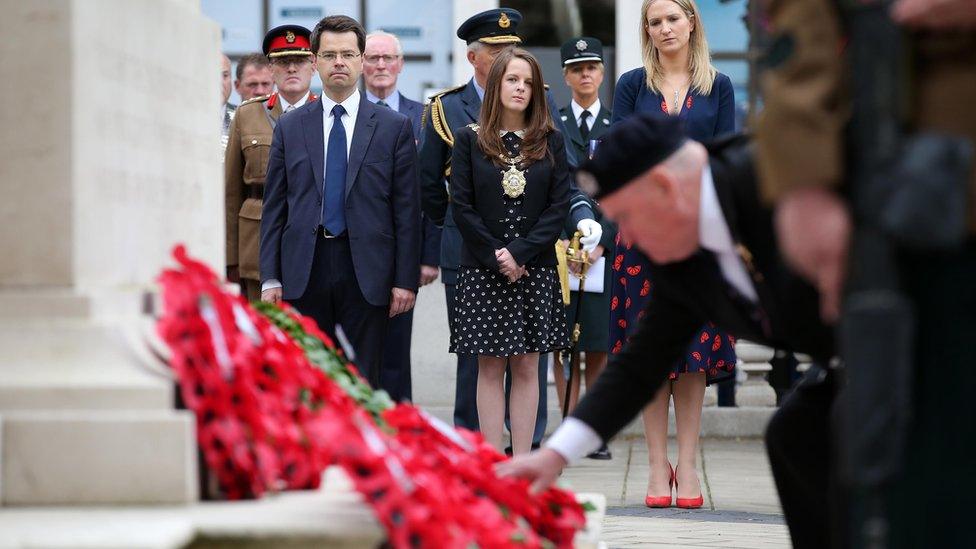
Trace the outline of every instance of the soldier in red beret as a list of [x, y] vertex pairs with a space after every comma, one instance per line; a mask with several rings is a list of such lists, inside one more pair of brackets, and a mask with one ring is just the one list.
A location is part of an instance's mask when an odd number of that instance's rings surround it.
[[239, 106], [230, 129], [225, 156], [225, 186], [226, 262], [228, 279], [239, 283], [250, 301], [260, 299], [260, 276], [258, 263], [261, 217], [265, 176], [273, 129], [281, 115], [317, 99], [309, 90], [314, 67], [310, 44], [310, 30], [297, 25], [283, 25], [268, 31], [263, 42], [263, 52], [270, 60], [276, 92], [246, 101]]

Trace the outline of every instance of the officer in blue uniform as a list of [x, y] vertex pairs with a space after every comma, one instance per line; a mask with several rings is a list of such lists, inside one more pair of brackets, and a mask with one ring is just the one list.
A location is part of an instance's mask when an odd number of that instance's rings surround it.
[[[523, 17], [516, 9], [501, 8], [478, 13], [467, 20], [458, 28], [457, 36], [468, 44], [467, 60], [474, 66], [475, 76], [464, 85], [434, 95], [424, 114], [418, 164], [424, 213], [437, 225], [443, 225], [440, 264], [442, 281], [445, 285], [449, 319], [453, 320], [455, 287], [460, 260], [461, 236], [454, 222], [447, 192], [447, 179], [450, 175], [450, 161], [455, 129], [478, 122], [488, 72], [496, 55], [505, 48], [521, 42], [515, 30]], [[476, 355], [458, 355], [454, 420], [455, 426], [478, 430], [476, 399], [478, 366]], [[598, 245], [602, 231], [585, 196], [574, 185], [568, 231], [581, 230], [583, 246], [592, 249]], [[545, 355], [540, 360], [540, 398], [533, 443], [538, 444], [544, 434], [547, 414]], [[546, 93], [555, 127], [566, 134], [551, 94]], [[567, 153], [570, 165], [576, 167], [576, 159], [567, 137]]]

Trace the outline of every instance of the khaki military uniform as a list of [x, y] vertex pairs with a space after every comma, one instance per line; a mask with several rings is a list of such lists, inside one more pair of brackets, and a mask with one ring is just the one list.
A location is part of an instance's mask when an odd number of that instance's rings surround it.
[[[849, 117], [849, 98], [845, 73], [858, 67], [847, 67], [844, 51], [844, 36], [836, 0], [770, 0], [768, 12], [773, 28], [783, 47], [772, 49], [771, 67], [762, 77], [764, 109], [759, 121], [757, 137], [759, 171], [765, 198], [773, 202], [789, 189], [809, 185], [838, 187], [844, 178], [844, 130]], [[959, 135], [976, 142], [976, 110], [971, 106], [976, 93], [976, 32], [971, 31], [916, 32], [912, 37], [914, 77], [910, 110], [916, 129]], [[971, 179], [969, 227], [976, 233], [976, 173], [975, 169]]]
[[259, 253], [261, 216], [263, 204], [263, 192], [274, 123], [281, 114], [281, 106], [276, 94], [248, 100], [238, 107], [230, 129], [225, 156], [225, 211], [226, 233], [226, 262], [229, 267], [237, 266], [241, 280], [242, 289], [250, 300], [260, 299]]
[[[972, 455], [976, 446], [972, 393], [976, 380], [971, 358], [972, 333], [976, 333], [976, 297], [971, 290], [976, 274], [976, 237], [956, 249], [942, 252], [898, 250], [898, 276], [914, 311], [912, 398], [910, 404], [891, 397], [890, 406], [909, 406], [912, 416], [907, 429], [902, 470], [882, 486], [871, 502], [862, 489], [843, 490], [842, 499], [829, 490], [833, 476], [819, 469], [837, 467], [828, 453], [819, 466], [810, 464], [808, 448], [830, 448], [833, 427], [807, 420], [831, 417], [834, 388], [808, 388], [794, 393], [774, 419], [783, 431], [782, 410], [792, 409], [791, 429], [807, 429], [785, 443], [769, 442], [772, 466], [795, 547], [825, 547], [830, 540], [813, 540], [831, 530], [836, 546], [865, 547], [865, 533], [882, 538], [878, 547], [962, 547], [973, 543], [967, 520], [976, 486]], [[765, 198], [772, 203], [794, 188], [809, 186], [837, 188], [845, 184], [845, 129], [852, 113], [847, 75], [872, 68], [849, 66], [838, 0], [770, 0], [768, 12], [776, 37], [769, 54], [770, 68], [762, 77], [765, 108], [757, 129], [757, 164]], [[976, 140], [976, 30], [913, 31], [908, 44], [912, 53], [906, 129], [961, 136], [976, 144]], [[971, 233], [976, 234], [976, 168], [970, 176], [969, 223]], [[875, 507], [883, 512], [881, 526], [864, 527], [867, 515]], [[848, 364], [848, 379], [866, 375], [853, 364]], [[833, 522], [828, 517], [827, 508], [841, 510]], [[881, 377], [872, 380], [881, 385], [890, 382]], [[800, 440], [786, 453], [790, 441]], [[861, 388], [870, 380], [860, 379]]]

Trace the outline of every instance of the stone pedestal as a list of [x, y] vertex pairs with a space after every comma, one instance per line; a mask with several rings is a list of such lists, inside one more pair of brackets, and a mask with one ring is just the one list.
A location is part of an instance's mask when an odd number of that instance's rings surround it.
[[736, 351], [739, 361], [737, 365], [747, 376], [745, 381], [738, 385], [736, 392], [736, 404], [743, 407], [758, 406], [775, 406], [776, 400], [775, 390], [771, 387], [766, 379], [766, 374], [772, 370], [769, 360], [774, 357], [774, 350], [754, 343], [738, 340], [736, 347]]
[[0, 0], [0, 73], [16, 76], [0, 80], [0, 145], [6, 155], [0, 172], [0, 213], [9, 235], [0, 241], [0, 498], [3, 505], [147, 503], [176, 503], [196, 500], [197, 475], [192, 415], [173, 410], [173, 382], [140, 364], [138, 348], [149, 321], [140, 316], [140, 297], [168, 261], [171, 246], [184, 242], [192, 253], [216, 267], [223, 265], [222, 188], [219, 155], [219, 28], [201, 14], [197, 0], [42, 0], [31, 2]]

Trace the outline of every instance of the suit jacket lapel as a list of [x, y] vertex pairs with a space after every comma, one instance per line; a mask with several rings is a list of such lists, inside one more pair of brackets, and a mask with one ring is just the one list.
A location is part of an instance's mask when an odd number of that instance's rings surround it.
[[346, 180], [346, 197], [350, 193], [356, 179], [375, 129], [376, 122], [374, 118], [377, 107], [362, 95], [359, 110], [353, 132], [348, 162]]
[[[478, 95], [473, 78], [466, 86], [461, 95], [462, 102], [464, 103], [464, 110], [469, 117], [471, 122], [478, 122], [480, 116], [481, 100]], [[452, 132], [455, 128], [451, 128]]]
[[[302, 123], [307, 151], [312, 167], [314, 181], [317, 192], [321, 195], [323, 191], [324, 179], [324, 142], [323, 109], [321, 101], [316, 101], [312, 107], [304, 112]], [[280, 104], [276, 104], [275, 108], [280, 110]], [[295, 112], [289, 115], [294, 116]]]
[[599, 139], [605, 134], [609, 127], [609, 121], [611, 117], [611, 112], [601, 105], [601, 108], [590, 130], [590, 135], [591, 139]]

